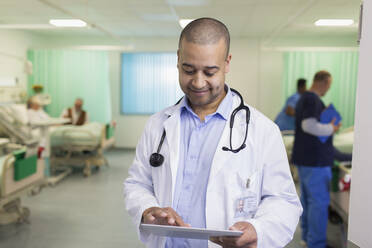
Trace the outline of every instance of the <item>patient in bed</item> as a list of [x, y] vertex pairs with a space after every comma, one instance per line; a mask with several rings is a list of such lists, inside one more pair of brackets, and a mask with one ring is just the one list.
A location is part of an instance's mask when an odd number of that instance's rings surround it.
[[81, 98], [77, 98], [75, 101], [74, 106], [70, 108], [65, 109], [61, 115], [62, 118], [67, 118], [71, 120], [71, 122], [67, 124], [77, 125], [78, 126], [83, 125], [88, 123], [88, 114], [87, 112], [83, 110], [83, 101]]
[[30, 98], [28, 103], [29, 107], [28, 111], [27, 111], [29, 123], [31, 124], [36, 123], [38, 123], [49, 120], [50, 118], [50, 116], [41, 108], [41, 104], [39, 99], [36, 97], [34, 96]]

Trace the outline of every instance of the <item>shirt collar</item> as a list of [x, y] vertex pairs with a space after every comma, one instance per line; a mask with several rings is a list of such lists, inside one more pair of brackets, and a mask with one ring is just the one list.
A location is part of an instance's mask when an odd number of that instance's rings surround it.
[[[223, 119], [227, 120], [231, 111], [231, 109], [233, 102], [233, 96], [231, 91], [229, 87], [225, 84], [225, 88], [227, 91], [227, 92], [224, 98], [219, 105], [215, 113], [213, 113], [207, 116], [205, 120], [209, 119], [207, 117], [210, 116], [220, 115]], [[187, 97], [186, 96], [182, 102], [181, 100], [180, 107], [182, 112], [185, 111], [187, 111], [196, 116], [197, 116], [194, 112], [189, 104]]]

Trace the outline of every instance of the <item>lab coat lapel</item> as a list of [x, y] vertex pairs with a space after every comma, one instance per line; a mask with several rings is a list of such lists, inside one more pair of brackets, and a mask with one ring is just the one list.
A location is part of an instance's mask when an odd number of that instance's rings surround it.
[[166, 141], [168, 145], [169, 151], [169, 157], [171, 173], [172, 197], [172, 202], [173, 200], [174, 193], [175, 187], [175, 183], [177, 174], [179, 155], [180, 132], [180, 110], [179, 105], [175, 107], [173, 112], [167, 113], [171, 116], [164, 122], [164, 128], [166, 132]]
[[[210, 177], [209, 175], [210, 181], [218, 174], [218, 173], [226, 163], [231, 157], [233, 155], [238, 155], [228, 151], [224, 151], [223, 152], [222, 147], [227, 146], [225, 147], [230, 147], [230, 127], [229, 123], [230, 123], [231, 114], [232, 110], [236, 108], [240, 103], [239, 97], [235, 96], [234, 95], [233, 102], [233, 106], [228, 120], [227, 121], [222, 134], [218, 145], [216, 149], [211, 168]], [[242, 130], [241, 120], [236, 115], [234, 124], [233, 133], [234, 137], [242, 132], [241, 128]]]

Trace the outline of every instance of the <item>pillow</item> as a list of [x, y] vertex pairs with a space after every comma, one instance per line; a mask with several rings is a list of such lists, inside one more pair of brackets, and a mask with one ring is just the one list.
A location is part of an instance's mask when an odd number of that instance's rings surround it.
[[15, 119], [9, 114], [9, 110], [4, 106], [0, 106], [0, 118], [6, 121], [8, 124], [13, 125], [15, 121]]
[[13, 104], [10, 106], [9, 107], [12, 112], [12, 114], [17, 121], [18, 122], [24, 125], [27, 125], [28, 123], [28, 118], [27, 109], [25, 104]]

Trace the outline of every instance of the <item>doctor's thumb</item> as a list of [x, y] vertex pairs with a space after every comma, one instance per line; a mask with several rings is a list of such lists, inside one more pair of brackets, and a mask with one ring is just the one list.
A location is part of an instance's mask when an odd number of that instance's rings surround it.
[[229, 228], [229, 230], [234, 231], [239, 231], [240, 230], [239, 226], [238, 226], [235, 224]]
[[232, 226], [229, 228], [229, 230], [234, 231], [242, 231], [246, 229], [247, 227], [247, 223], [245, 222], [238, 222], [236, 223]]

